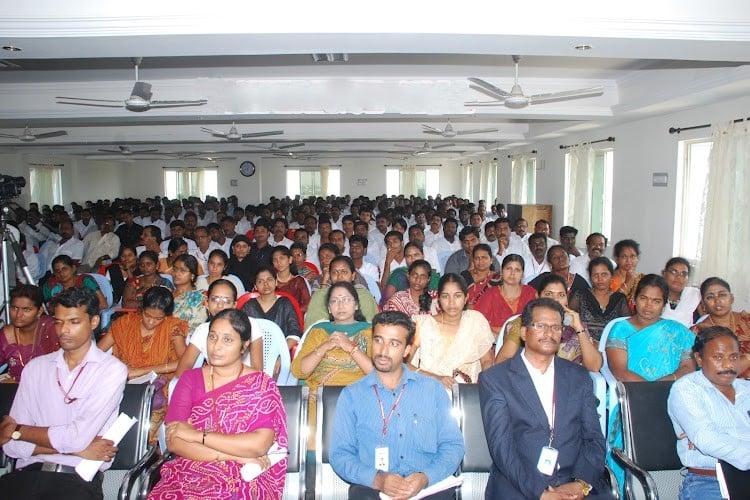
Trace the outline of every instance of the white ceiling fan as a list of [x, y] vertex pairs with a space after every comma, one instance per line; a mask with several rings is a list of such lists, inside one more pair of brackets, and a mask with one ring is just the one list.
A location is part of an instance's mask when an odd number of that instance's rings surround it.
[[28, 125], [23, 130], [22, 134], [18, 135], [0, 133], [0, 137], [8, 138], [17, 139], [24, 142], [32, 142], [38, 139], [43, 139], [56, 137], [68, 135], [67, 131], [61, 130], [51, 132], [35, 134], [32, 133]]
[[447, 123], [442, 130], [431, 126], [430, 125], [422, 124], [423, 129], [423, 133], [438, 135], [447, 138], [452, 138], [461, 135], [488, 133], [493, 133], [499, 130], [496, 128], [473, 129], [469, 130], [456, 130], [452, 125], [449, 119]]
[[295, 153], [288, 150], [290, 149], [304, 146], [306, 144], [304, 142], [278, 145], [274, 141], [270, 147], [266, 148], [258, 146], [252, 145], [248, 145], [258, 149], [272, 154], [275, 156], [290, 157], [294, 157]]
[[159, 149], [138, 150], [133, 150], [127, 145], [120, 145], [115, 149], [98, 149], [98, 151], [105, 153], [122, 154], [120, 155], [129, 156], [135, 154], [156, 153]]
[[243, 139], [276, 135], [280, 135], [285, 132], [282, 130], [247, 133], [240, 134], [235, 126], [234, 121], [228, 132], [223, 132], [205, 127], [201, 127], [201, 130], [214, 136], [226, 139], [233, 142], [239, 141]]
[[467, 78], [471, 83], [469, 87], [493, 98], [493, 101], [478, 101], [466, 102], [464, 106], [490, 106], [503, 105], [512, 109], [520, 109], [530, 105], [558, 101], [591, 97], [603, 94], [604, 87], [600, 86], [550, 93], [532, 95], [528, 96], [524, 94], [518, 81], [518, 71], [520, 56], [514, 54], [512, 57], [515, 64], [515, 78], [510, 93], [480, 78]]
[[404, 145], [394, 144], [394, 147], [400, 148], [404, 148], [409, 149], [412, 156], [419, 156], [424, 155], [435, 152], [440, 149], [447, 148], [455, 146], [455, 143], [445, 143], [434, 145], [432, 145], [427, 142], [425, 142], [421, 148], [419, 147], [415, 149], [413, 146], [408, 146]]
[[130, 97], [123, 101], [119, 100], [112, 100], [72, 97], [57, 96], [56, 99], [60, 99], [57, 103], [63, 104], [98, 107], [121, 108], [123, 107], [130, 111], [139, 112], [143, 112], [153, 108], [167, 108], [206, 105], [207, 99], [187, 100], [152, 100], [151, 84], [143, 81], [138, 81], [138, 68], [142, 61], [142, 58], [133, 58], [135, 73], [135, 83], [131, 93]]

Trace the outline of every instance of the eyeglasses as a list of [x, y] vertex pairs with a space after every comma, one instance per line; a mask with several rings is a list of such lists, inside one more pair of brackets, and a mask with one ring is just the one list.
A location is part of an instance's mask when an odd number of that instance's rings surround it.
[[217, 296], [212, 296], [208, 298], [212, 303], [217, 304], [223, 304], [227, 305], [232, 303], [235, 300], [229, 297]]
[[728, 298], [731, 294], [728, 292], [718, 292], [720, 293], [716, 294], [711, 293], [704, 296], [704, 300], [708, 301], [712, 301], [716, 299], [724, 300]]
[[685, 271], [678, 271], [673, 268], [667, 269], [667, 271], [670, 274], [675, 277], [686, 278], [689, 276], [689, 272]]
[[540, 333], [552, 330], [553, 333], [558, 333], [562, 332], [563, 325], [559, 324], [550, 324], [535, 322], [530, 324], [530, 325], [535, 332]]
[[351, 304], [355, 302], [355, 299], [351, 297], [341, 297], [339, 298], [331, 298], [329, 302], [330, 305], [334, 305], [343, 304], [347, 305]]

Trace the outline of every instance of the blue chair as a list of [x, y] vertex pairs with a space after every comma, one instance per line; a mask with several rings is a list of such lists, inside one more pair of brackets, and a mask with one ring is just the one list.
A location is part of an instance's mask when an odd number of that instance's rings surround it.
[[373, 296], [375, 300], [375, 302], [379, 304], [381, 300], [382, 295], [379, 287], [376, 281], [369, 275], [362, 273], [359, 274], [364, 278], [368, 285], [368, 289]]
[[106, 277], [97, 273], [88, 273], [87, 275], [94, 279], [105, 298], [107, 302], [107, 309], [100, 311], [101, 323], [101, 327], [102, 331], [106, 331], [111, 321], [111, 318], [114, 313], [114, 301], [112, 285]]
[[602, 354], [603, 358], [603, 364], [600, 372], [603, 377], [607, 385], [607, 412], [608, 414], [614, 411], [618, 403], [617, 382], [608, 365], [606, 354], [606, 344], [608, 336], [613, 326], [617, 323], [628, 319], [628, 317], [620, 317], [609, 322], [605, 327], [603, 331], [599, 342], [598, 349]]

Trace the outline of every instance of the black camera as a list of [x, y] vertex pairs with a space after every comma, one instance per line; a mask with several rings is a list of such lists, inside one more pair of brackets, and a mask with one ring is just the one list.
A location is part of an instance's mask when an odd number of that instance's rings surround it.
[[16, 177], [0, 174], [0, 201], [8, 200], [20, 196], [22, 189], [26, 185], [26, 181], [22, 176]]

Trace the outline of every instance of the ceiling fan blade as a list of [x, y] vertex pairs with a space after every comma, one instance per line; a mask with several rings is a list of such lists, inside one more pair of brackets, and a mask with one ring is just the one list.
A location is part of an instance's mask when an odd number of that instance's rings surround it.
[[195, 106], [199, 106], [207, 104], [207, 99], [201, 99], [199, 100], [184, 100], [162, 101], [151, 101], [151, 108], [159, 108], [180, 107]]
[[306, 144], [303, 142], [299, 143], [288, 144], [279, 146], [277, 147], [280, 149], [287, 149], [291, 148], [300, 147], [304, 146]]
[[482, 133], [493, 133], [498, 131], [498, 129], [496, 128], [485, 128], [483, 129], [476, 129], [457, 131], [456, 132], [457, 135], [477, 134]]
[[195, 157], [191, 159], [196, 159], [200, 161], [206, 161], [213, 162], [223, 160], [235, 160], [238, 158], [236, 157]]
[[503, 106], [505, 101], [494, 100], [496, 101], [468, 101], [464, 102], [464, 106], [473, 107], [480, 107], [499, 106]]
[[132, 154], [137, 154], [154, 153], [160, 151], [157, 149], [151, 149], [147, 150], [141, 150], [131, 151]]
[[431, 144], [430, 149], [439, 149], [451, 147], [455, 146], [455, 144], [453, 143], [446, 143], [444, 144], [432, 145]]
[[[126, 107], [122, 103], [118, 105], [112, 104], [99, 104], [87, 102], [73, 102], [57, 101], [58, 104], [74, 105], [83, 106], [95, 107], [116, 108], [121, 108]], [[112, 101], [94, 100], [101, 102], [122, 102], [120, 101]]]
[[586, 88], [552, 93], [533, 95], [529, 97], [531, 103], [540, 103], [557, 101], [590, 97], [602, 95], [604, 90], [604, 86], [598, 86], [596, 87]]
[[149, 83], [140, 81], [136, 81], [133, 88], [131, 92], [131, 96], [138, 96], [146, 101], [150, 101], [152, 96], [151, 87], [153, 86]]
[[205, 127], [201, 127], [201, 131], [212, 134], [212, 135], [221, 137], [225, 137], [228, 135], [227, 133], [212, 129]]
[[440, 129], [424, 124], [422, 124], [423, 132], [426, 133], [433, 134], [442, 135], [443, 131], [444, 130]]
[[479, 78], [472, 77], [467, 79], [473, 84], [469, 86], [477, 90], [482, 91], [487, 94], [498, 98], [507, 97], [511, 95], [510, 93], [484, 80]]
[[407, 149], [410, 150], [419, 149], [412, 146], [396, 144], [393, 144], [394, 147]]
[[85, 98], [73, 97], [61, 96], [57, 96], [54, 98], [59, 99], [74, 100], [79, 101], [100, 102], [121, 103], [124, 101], [118, 100], [111, 100], [99, 99]]
[[119, 149], [115, 150], [111, 149], [98, 149], [97, 151], [103, 152], [106, 153], [110, 153], [121, 154], [123, 150]]
[[21, 137], [17, 135], [15, 135], [7, 134], [3, 133], [0, 133], [0, 137], [7, 138], [17, 139]]
[[253, 133], [245, 133], [241, 134], [242, 138], [262, 137], [267, 136], [276, 135], [280, 135], [284, 133], [284, 131], [282, 130], [278, 130], [276, 131], [257, 132]]
[[34, 134], [35, 139], [40, 139], [56, 137], [68, 135], [67, 131], [60, 130], [60, 131], [49, 132], [45, 133], [38, 134]]

